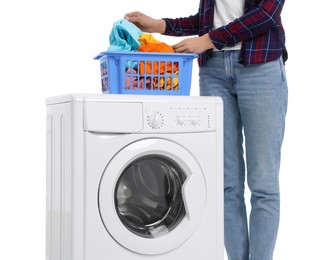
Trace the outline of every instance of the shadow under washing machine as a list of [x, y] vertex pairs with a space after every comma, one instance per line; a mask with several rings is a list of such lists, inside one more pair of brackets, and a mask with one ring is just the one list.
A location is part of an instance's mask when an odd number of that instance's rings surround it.
[[47, 225], [46, 253], [48, 260], [138, 260], [143, 259], [166, 260], [170, 259], [217, 260], [224, 260], [223, 223], [223, 106], [221, 98], [211, 97], [153, 96], [85, 94], [71, 94], [47, 99]]

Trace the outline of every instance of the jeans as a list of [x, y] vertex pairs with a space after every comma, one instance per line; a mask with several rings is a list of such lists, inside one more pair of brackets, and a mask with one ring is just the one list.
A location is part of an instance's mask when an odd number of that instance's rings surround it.
[[[281, 148], [284, 132], [288, 93], [284, 66], [282, 58], [267, 63], [245, 66], [238, 63], [239, 51], [226, 51], [213, 53], [213, 57], [199, 70], [200, 80], [200, 96], [220, 96], [224, 103], [224, 234], [225, 246], [229, 260], [272, 260], [279, 225], [280, 205], [279, 176]], [[248, 223], [244, 195], [245, 179], [251, 192], [251, 210]]]

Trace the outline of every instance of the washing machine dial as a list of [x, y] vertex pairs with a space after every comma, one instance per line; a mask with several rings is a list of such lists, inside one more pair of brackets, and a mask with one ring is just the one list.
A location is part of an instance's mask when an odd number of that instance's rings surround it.
[[194, 126], [200, 125], [199, 124], [200, 121], [198, 117], [194, 117], [192, 118], [191, 119], [191, 124]]
[[151, 128], [156, 129], [161, 128], [163, 124], [164, 120], [164, 119], [161, 113], [157, 112], [148, 117], [148, 124]]
[[182, 126], [183, 124], [184, 126], [185, 121], [185, 117], [183, 116], [177, 116], [177, 119], [176, 120], [178, 125]]

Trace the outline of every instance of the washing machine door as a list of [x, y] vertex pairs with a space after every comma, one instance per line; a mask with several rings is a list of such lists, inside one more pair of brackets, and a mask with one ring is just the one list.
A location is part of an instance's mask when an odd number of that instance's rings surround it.
[[205, 207], [206, 195], [205, 180], [201, 169], [195, 158], [183, 147], [171, 141], [160, 139], [145, 139], [130, 144], [121, 150], [111, 159], [102, 176], [99, 189], [98, 200], [101, 217], [107, 231], [118, 243], [128, 249], [137, 253], [153, 255], [168, 252], [178, 247], [191, 237], [193, 233], [197, 228]]

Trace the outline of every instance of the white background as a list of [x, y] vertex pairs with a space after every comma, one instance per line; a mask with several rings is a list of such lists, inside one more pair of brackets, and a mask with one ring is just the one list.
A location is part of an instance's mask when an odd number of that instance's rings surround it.
[[[40, 260], [45, 259], [45, 146], [45, 98], [66, 93], [100, 93], [99, 63], [92, 57], [108, 47], [108, 37], [114, 21], [121, 19], [127, 11], [140, 10], [157, 18], [187, 16], [197, 12], [198, 0], [172, 0], [168, 1], [148, 0], [107, 1], [69, 0], [13, 0], [0, 2], [0, 84], [1, 88], [0, 113], [1, 126], [0, 143], [1, 158], [0, 169], [0, 236], [1, 240], [0, 259], [13, 260], [29, 259]], [[282, 16], [287, 35], [287, 45], [289, 53], [289, 60], [286, 65], [289, 87], [289, 101], [286, 133], [283, 147], [281, 177], [282, 205], [281, 222], [274, 260], [320, 259], [331, 259], [336, 256], [334, 252], [336, 231], [335, 150], [336, 145], [335, 58], [335, 32], [332, 8], [327, 0], [318, 1], [288, 0], [285, 5]], [[197, 84], [198, 70], [195, 63], [193, 74], [192, 96], [198, 94]], [[177, 38], [156, 37], [169, 43], [178, 42]]]

